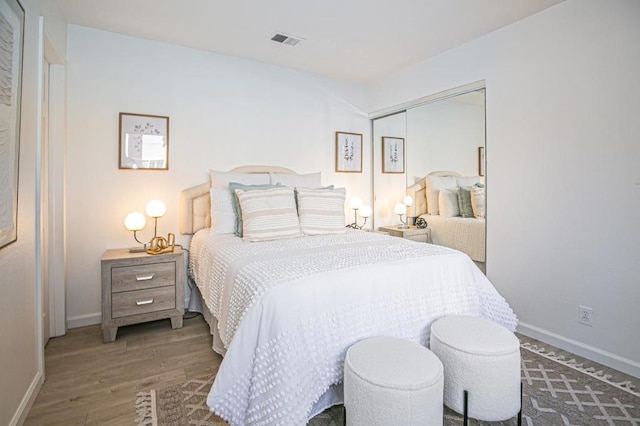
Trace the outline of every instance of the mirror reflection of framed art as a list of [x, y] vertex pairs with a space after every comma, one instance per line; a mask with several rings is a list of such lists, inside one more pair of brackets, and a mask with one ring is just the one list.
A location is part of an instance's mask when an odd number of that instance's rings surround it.
[[162, 116], [126, 113], [120, 113], [119, 118], [119, 169], [149, 170], [168, 170], [169, 156], [169, 117]]
[[404, 173], [405, 158], [404, 151], [404, 138], [392, 137], [383, 136], [382, 139], [382, 173], [395, 173], [400, 174]]

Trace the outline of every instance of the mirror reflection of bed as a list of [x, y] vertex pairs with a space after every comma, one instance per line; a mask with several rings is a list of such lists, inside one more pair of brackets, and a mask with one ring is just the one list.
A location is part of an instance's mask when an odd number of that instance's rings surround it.
[[[411, 195], [416, 201], [408, 210], [408, 217], [423, 217], [429, 226], [433, 243], [450, 247], [465, 252], [485, 273], [486, 257], [486, 214], [484, 149], [486, 144], [485, 137], [485, 89], [478, 83], [458, 90], [454, 89], [418, 102], [413, 106], [390, 112], [374, 121], [374, 227], [396, 225], [398, 221], [391, 208], [406, 194]], [[402, 176], [380, 173], [381, 167], [376, 164], [382, 136], [394, 136], [406, 138], [406, 173]], [[432, 208], [427, 210], [426, 188], [430, 179], [438, 182], [432, 192]], [[439, 208], [439, 190], [443, 190], [444, 201], [449, 202], [442, 213]], [[470, 195], [475, 195], [476, 212], [470, 204]], [[455, 195], [459, 195], [458, 204], [455, 204]], [[475, 186], [475, 194], [470, 193]]]

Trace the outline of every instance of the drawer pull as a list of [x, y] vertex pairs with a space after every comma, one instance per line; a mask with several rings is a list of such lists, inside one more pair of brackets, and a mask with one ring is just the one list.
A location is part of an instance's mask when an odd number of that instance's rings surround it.
[[149, 300], [136, 301], [136, 305], [139, 306], [150, 304], [152, 304], [154, 301], [154, 299], [147, 299]]
[[155, 274], [152, 274], [148, 275], [144, 275], [136, 276], [136, 281], [143, 281], [152, 280], [154, 275]]

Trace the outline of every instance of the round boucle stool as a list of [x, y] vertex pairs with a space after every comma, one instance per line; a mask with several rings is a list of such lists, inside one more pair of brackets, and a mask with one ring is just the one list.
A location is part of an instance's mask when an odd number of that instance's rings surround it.
[[444, 404], [455, 411], [465, 415], [465, 425], [468, 416], [482, 421], [502, 421], [518, 415], [518, 425], [521, 421], [521, 382], [520, 375], [521, 363], [519, 341], [512, 332], [490, 320], [468, 316], [450, 316], [439, 319], [432, 323], [431, 330], [430, 348], [443, 362], [445, 379], [444, 388]]
[[443, 367], [439, 359], [428, 349], [414, 342], [390, 337], [374, 337], [360, 341], [349, 348], [346, 355], [344, 369], [344, 400], [346, 424], [350, 426], [395, 425], [442, 425], [443, 417]]

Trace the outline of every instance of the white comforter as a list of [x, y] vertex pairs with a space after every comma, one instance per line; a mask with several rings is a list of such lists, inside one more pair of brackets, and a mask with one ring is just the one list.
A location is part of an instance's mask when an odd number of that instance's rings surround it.
[[347, 348], [362, 338], [378, 335], [397, 336], [428, 345], [430, 322], [442, 316], [452, 314], [467, 314], [491, 319], [515, 331], [516, 318], [509, 306], [466, 255], [448, 248], [359, 231], [350, 231], [345, 234], [309, 237], [258, 243], [246, 243], [234, 236], [211, 235], [205, 230], [195, 235], [192, 242], [191, 270], [207, 306], [217, 320], [220, 336], [227, 351], [207, 400], [209, 407], [232, 425], [304, 425], [309, 418], [342, 399], [336, 387], [342, 380], [344, 356]]

